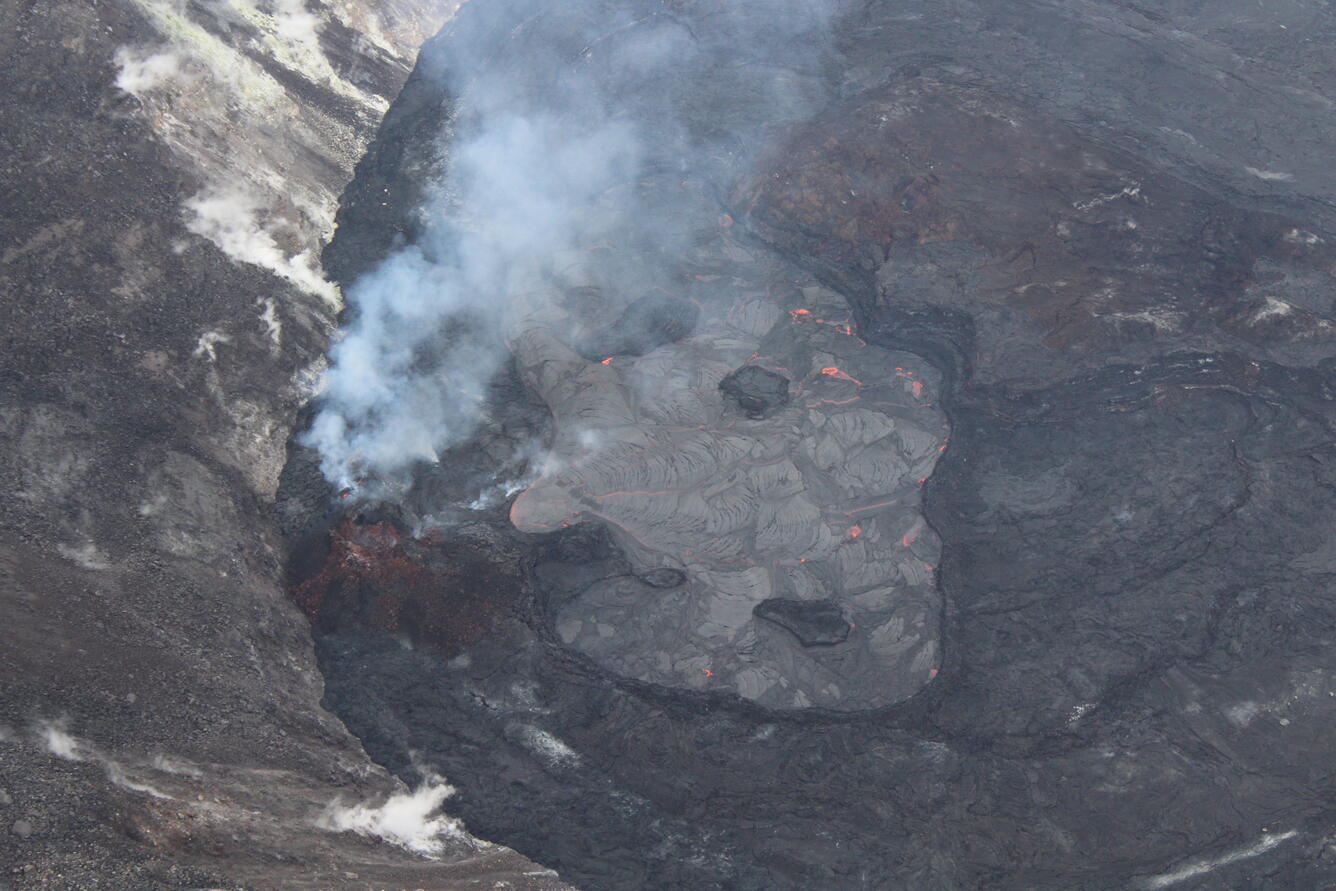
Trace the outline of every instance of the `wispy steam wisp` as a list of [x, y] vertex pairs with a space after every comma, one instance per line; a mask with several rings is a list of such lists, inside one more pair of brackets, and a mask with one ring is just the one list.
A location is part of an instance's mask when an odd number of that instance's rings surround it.
[[320, 411], [307, 440], [322, 452], [324, 473], [336, 483], [348, 485], [359, 472], [391, 476], [418, 461], [435, 461], [440, 451], [471, 433], [486, 384], [504, 357], [499, 324], [513, 301], [544, 274], [554, 254], [571, 246], [575, 233], [569, 210], [631, 175], [637, 155], [636, 139], [626, 128], [613, 124], [582, 134], [568, 134], [557, 120], [504, 116], [455, 151], [453, 183], [462, 204], [480, 213], [468, 229], [455, 232], [455, 243], [407, 247], [388, 258], [356, 283], [347, 298], [357, 314], [345, 335], [333, 348]]
[[[571, 252], [589, 248], [597, 235], [588, 210], [612, 188], [634, 181], [650, 162], [686, 171], [701, 157], [721, 150], [682, 121], [669, 76], [689, 79], [703, 38], [672, 13], [677, 4], [599, 0], [549, 4], [535, 0], [476, 0], [461, 13], [477, 34], [449, 42], [449, 87], [459, 106], [448, 148], [448, 171], [426, 211], [428, 235], [392, 254], [347, 290], [351, 319], [333, 349], [318, 412], [304, 442], [320, 451], [324, 474], [340, 488], [370, 478], [392, 481], [420, 461], [432, 462], [475, 429], [487, 383], [504, 360], [506, 334], [529, 315], [537, 323], [551, 308], [529, 299], [568, 267]], [[733, 0], [711, 17], [712, 38], [738, 50], [788, 40], [813, 53], [819, 40], [794, 41], [799, 34], [822, 33], [838, 0]], [[669, 214], [637, 206], [628, 193], [619, 224], [636, 227], [647, 254], [641, 269], [600, 269], [601, 284], [644, 293], [656, 273], [652, 255], [667, 256], [680, 236]], [[757, 114], [770, 121], [793, 117], [801, 98], [770, 73], [755, 81]], [[523, 44], [522, 28], [541, 18], [552, 40]], [[488, 44], [498, 33], [524, 47], [522, 53]], [[747, 33], [747, 23], [765, 22], [765, 32]], [[750, 8], [744, 16], [729, 6]]]
[[433, 859], [444, 850], [446, 842], [452, 840], [474, 846], [480, 844], [470, 836], [459, 822], [441, 813], [440, 806], [455, 791], [438, 776], [430, 775], [414, 791], [394, 793], [382, 804], [375, 806], [364, 804], [346, 806], [337, 802], [331, 804], [316, 823], [321, 828], [337, 832], [352, 831], [364, 836], [375, 837]]

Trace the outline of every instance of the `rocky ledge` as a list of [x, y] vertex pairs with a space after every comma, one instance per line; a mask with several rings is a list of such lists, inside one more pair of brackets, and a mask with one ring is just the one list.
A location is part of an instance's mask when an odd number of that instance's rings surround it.
[[0, 295], [7, 316], [0, 357], [0, 595], [0, 887], [61, 889], [461, 887], [559, 888], [550, 873], [506, 849], [475, 841], [439, 809], [450, 788], [437, 778], [412, 777], [408, 787], [371, 762], [355, 738], [320, 705], [323, 689], [306, 620], [284, 591], [284, 546], [272, 508], [288, 432], [314, 384], [340, 298], [318, 263], [340, 191], [410, 69], [421, 38], [441, 27], [450, 5], [402, 0], [384, 3], [106, 0], [7, 4], [0, 12], [0, 193]]

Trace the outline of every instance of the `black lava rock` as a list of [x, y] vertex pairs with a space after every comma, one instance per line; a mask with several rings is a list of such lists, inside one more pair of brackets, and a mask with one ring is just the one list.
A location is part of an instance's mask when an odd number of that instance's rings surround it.
[[848, 638], [851, 627], [837, 604], [829, 600], [814, 600], [806, 601], [775, 598], [764, 601], [756, 606], [753, 611], [756, 616], [779, 625], [794, 634], [804, 647], [828, 646], [844, 642]]
[[680, 570], [668, 567], [661, 567], [635, 576], [640, 582], [655, 588], [673, 588], [684, 584], [686, 580], [686, 574]]
[[735, 400], [750, 419], [762, 419], [788, 404], [790, 397], [788, 378], [755, 365], [746, 365], [730, 373], [719, 384], [720, 390], [727, 396]]
[[583, 339], [574, 346], [577, 353], [592, 361], [619, 355], [641, 356], [657, 347], [680, 340], [693, 332], [699, 317], [699, 308], [691, 302], [664, 294], [651, 294], [634, 301], [614, 323]]

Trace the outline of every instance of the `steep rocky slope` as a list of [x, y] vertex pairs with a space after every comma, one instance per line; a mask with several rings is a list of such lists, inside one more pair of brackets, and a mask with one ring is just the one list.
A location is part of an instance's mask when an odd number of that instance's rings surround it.
[[[0, 10], [0, 194], [0, 288], [7, 318], [0, 360], [0, 615], [0, 885], [25, 888], [334, 887], [553, 887], [543, 870], [505, 850], [475, 843], [434, 818], [445, 788], [428, 782], [418, 800], [399, 799], [400, 827], [373, 822], [388, 795], [402, 791], [319, 704], [322, 690], [305, 621], [281, 589], [283, 549], [270, 508], [295, 408], [308, 396], [340, 299], [317, 263], [339, 192], [411, 66], [417, 43], [452, 11], [440, 3], [12, 2]], [[383, 839], [387, 836], [439, 852], [436, 862]]]
[[[623, 534], [633, 521], [687, 524], [683, 501], [643, 502], [631, 520], [590, 505], [601, 492], [578, 472], [535, 509], [484, 495], [497, 480], [532, 480], [510, 446], [529, 438], [560, 448], [565, 402], [608, 390], [600, 359], [580, 355], [578, 326], [526, 350], [496, 385], [478, 433], [418, 472], [397, 506], [357, 505], [348, 516], [401, 537], [435, 515], [456, 555], [490, 566], [489, 587], [509, 605], [466, 635], [423, 635], [379, 603], [409, 592], [331, 570], [319, 648], [330, 704], [381, 763], [403, 772], [425, 753], [461, 786], [457, 809], [474, 826], [590, 888], [1159, 888], [1328, 887], [1336, 878], [1336, 833], [1327, 753], [1332, 732], [1334, 402], [1333, 172], [1322, 161], [1335, 147], [1330, 12], [1303, 2], [1144, 5], [1073, 0], [850, 3], [816, 58], [783, 41], [729, 41], [764, 20], [765, 4], [613, 2], [543, 7], [514, 0], [470, 7], [425, 51], [423, 73], [364, 161], [329, 261], [348, 282], [402, 239], [425, 239], [421, 175], [448, 176], [461, 98], [443, 85], [452, 64], [482, 56], [485, 71], [516, 72], [564, 47], [564, 65], [514, 79], [523, 101], [559, 105], [566, 74], [658, 139], [673, 162], [647, 165], [648, 212], [680, 220], [696, 198], [747, 234], [741, 244], [792, 270], [790, 281], [848, 307], [857, 337], [933, 364], [951, 437], [923, 491], [922, 512], [940, 542], [941, 671], [906, 702], [860, 714], [759, 708], [733, 669], [686, 679], [639, 668], [617, 650], [619, 623], [571, 626], [589, 592], [612, 584], [628, 625], [663, 609], [675, 587], [644, 583], [645, 554]], [[620, 260], [694, 298], [715, 280], [745, 291], [744, 263], [702, 263], [694, 242], [666, 257], [626, 248]], [[646, 81], [615, 66], [661, 29], [691, 34]], [[317, 514], [315, 457], [295, 447], [286, 478], [294, 517]], [[557, 428], [518, 386], [528, 360], [570, 364], [561, 394], [530, 372]], [[752, 70], [788, 83], [806, 123], [756, 99]], [[817, 645], [840, 644], [839, 628], [812, 612], [789, 621]], [[640, 643], [671, 649], [691, 633], [693, 614], [684, 607], [681, 625]], [[588, 287], [566, 295], [572, 315], [610, 298]], [[372, 208], [364, 183], [401, 186], [397, 200]], [[297, 551], [320, 563], [318, 521]]]

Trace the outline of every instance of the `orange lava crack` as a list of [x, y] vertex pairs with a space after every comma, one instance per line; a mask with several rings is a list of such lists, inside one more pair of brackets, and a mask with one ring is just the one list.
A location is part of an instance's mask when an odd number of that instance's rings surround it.
[[862, 386], [862, 382], [852, 377], [835, 366], [829, 366], [821, 368], [820, 373], [823, 375], [829, 376], [839, 380], [843, 380], [854, 383], [857, 386]]

